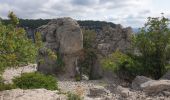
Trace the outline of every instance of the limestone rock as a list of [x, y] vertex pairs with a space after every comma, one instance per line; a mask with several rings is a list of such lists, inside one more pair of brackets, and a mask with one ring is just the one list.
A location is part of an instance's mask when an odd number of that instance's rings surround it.
[[123, 29], [121, 25], [116, 25], [116, 27], [115, 28], [108, 26], [103, 27], [103, 29], [98, 32], [97, 31], [96, 41], [96, 45], [97, 49], [101, 52], [101, 54], [106, 56], [112, 53], [117, 49], [118, 49], [123, 52], [126, 52], [129, 47], [130, 47], [131, 42], [130, 38], [131, 40], [132, 29], [130, 27], [124, 28]]
[[5, 70], [2, 74], [2, 78], [4, 79], [4, 83], [7, 84], [11, 84], [12, 82], [12, 80], [13, 78], [21, 76], [22, 73], [28, 73], [37, 71], [36, 68], [37, 68], [37, 64], [31, 64], [21, 67], [14, 68], [12, 67], [5, 69]]
[[126, 98], [132, 95], [132, 92], [127, 88], [121, 87], [123, 86], [119, 86], [117, 87], [117, 91], [122, 97]]
[[14, 89], [12, 90], [8, 90], [0, 92], [0, 94], [1, 100], [67, 100], [67, 98], [65, 95], [59, 94], [61, 95], [57, 94], [59, 92], [57, 91], [52, 91], [44, 89], [32, 89], [26, 90], [18, 89]]
[[142, 87], [143, 91], [150, 95], [151, 94], [155, 94], [165, 91], [170, 91], [170, 80], [159, 80], [155, 81], [151, 80], [151, 81], [146, 82], [142, 84], [141, 85], [141, 89]]
[[110, 91], [101, 86], [96, 86], [94, 87], [89, 89], [89, 95], [87, 96], [94, 97], [104, 97], [110, 94]]
[[132, 82], [132, 86], [131, 84], [132, 89], [138, 90], [142, 90], [141, 89], [140, 85], [148, 81], [153, 80], [144, 76], [136, 76], [136, 77]]
[[[56, 54], [58, 53], [61, 57], [61, 58], [65, 65], [65, 76], [68, 77], [74, 77], [75, 75], [75, 70], [77, 66], [77, 59], [79, 59], [79, 53], [78, 53], [82, 48], [83, 50], [83, 36], [80, 28], [77, 22], [71, 18], [67, 17], [63, 18], [54, 19], [47, 24], [48, 25], [44, 25], [38, 28], [38, 30], [42, 35], [43, 39], [45, 42], [45, 48], [49, 49], [56, 53]], [[46, 73], [50, 73], [57, 74], [55, 73], [57, 69], [56, 68], [61, 66], [57, 66], [56, 64], [56, 60], [53, 61], [46, 53], [47, 50], [43, 51], [40, 51], [39, 54], [40, 57], [37, 59], [41, 59], [44, 58], [46, 62], [42, 63], [38, 62], [38, 70], [41, 72]]]

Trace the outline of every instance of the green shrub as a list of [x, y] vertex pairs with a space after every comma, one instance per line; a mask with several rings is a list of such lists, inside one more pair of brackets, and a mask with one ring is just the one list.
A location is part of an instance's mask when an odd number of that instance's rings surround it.
[[72, 93], [68, 92], [68, 96], [67, 94], [68, 98], [68, 100], [82, 100], [82, 99], [79, 95]]
[[75, 79], [76, 81], [80, 81], [81, 80], [81, 76], [79, 75], [75, 75]]
[[8, 84], [0, 83], [0, 91], [7, 90], [15, 89], [17, 87], [13, 84]]
[[[26, 33], [24, 29], [17, 26], [19, 23], [19, 21], [15, 14], [12, 12], [10, 12], [8, 16], [10, 20], [11, 23], [7, 25], [4, 25], [1, 21], [0, 24], [0, 63], [0, 72], [1, 72], [7, 67], [12, 67], [24, 65], [30, 63], [34, 63], [35, 61], [35, 60], [39, 46], [41, 43], [40, 37], [37, 38], [35, 37], [37, 39], [35, 45], [31, 39], [28, 39]], [[38, 33], [37, 34], [38, 36]]]
[[18, 87], [24, 89], [29, 89], [44, 88], [50, 90], [54, 90], [58, 89], [57, 84], [57, 79], [56, 81], [55, 77], [48, 75], [41, 74], [41, 73], [34, 72], [32, 73], [24, 73], [20, 76], [22, 77], [17, 77], [14, 79], [13, 80], [14, 84]]
[[130, 79], [130, 80], [134, 78], [137, 75], [141, 75], [143, 73], [143, 69], [141, 65], [141, 63], [139, 63], [137, 58], [136, 57], [134, 58], [123, 53], [117, 50], [113, 53], [113, 54], [105, 58], [101, 61], [103, 69], [106, 70], [111, 70], [119, 75], [119, 77], [126, 79]]
[[144, 27], [142, 27], [138, 34], [134, 36], [134, 46], [138, 51], [139, 56], [142, 58], [142, 63], [145, 70], [145, 73], [148, 77], [148, 75], [156, 79], [159, 79], [166, 71], [167, 61], [169, 61], [170, 57], [169, 53], [170, 37], [169, 19], [168, 19], [163, 16], [162, 17], [158, 17], [154, 18], [149, 17], [147, 22]]

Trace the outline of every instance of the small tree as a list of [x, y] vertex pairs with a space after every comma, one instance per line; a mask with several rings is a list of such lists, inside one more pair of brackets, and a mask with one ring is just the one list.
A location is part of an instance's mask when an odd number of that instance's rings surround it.
[[166, 63], [168, 56], [167, 57], [168, 51], [167, 47], [168, 49], [170, 42], [170, 29], [168, 28], [169, 20], [163, 16], [162, 17], [152, 18], [150, 17], [149, 16], [148, 21], [143, 28], [141, 28], [140, 32], [135, 36], [134, 41], [135, 47], [138, 51], [138, 53], [142, 58], [142, 60], [143, 66], [147, 75], [150, 75], [156, 79], [158, 79], [163, 75], [166, 70], [165, 65], [166, 67]]
[[37, 49], [38, 49], [34, 43], [29, 39], [27, 38], [25, 30], [16, 26], [19, 22], [18, 18], [16, 16], [13, 12], [10, 12], [8, 16], [10, 18], [11, 24], [7, 25], [0, 23], [0, 71], [2, 71], [5, 67], [18, 66], [24, 64], [30, 63], [35, 61], [35, 58], [37, 54]]
[[13, 14], [15, 13], [11, 11], [10, 13], [9, 11], [8, 17], [11, 21], [11, 24], [15, 26], [19, 24], [19, 20], [15, 14]]

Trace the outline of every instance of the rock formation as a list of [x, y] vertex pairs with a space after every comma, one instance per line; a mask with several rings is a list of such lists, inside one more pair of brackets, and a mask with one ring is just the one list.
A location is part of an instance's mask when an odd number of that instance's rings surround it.
[[136, 76], [136, 77], [132, 82], [132, 86], [131, 84], [132, 89], [137, 90], [141, 90], [141, 89], [140, 85], [144, 83], [152, 80], [152, 79], [149, 78], [144, 76]]
[[101, 52], [102, 55], [106, 56], [112, 53], [116, 50], [118, 49], [119, 50], [123, 52], [126, 52], [127, 50], [130, 46], [131, 42], [130, 37], [131, 39], [132, 29], [130, 27], [124, 28], [123, 29], [121, 25], [116, 25], [116, 27], [115, 28], [108, 26], [103, 27], [103, 29], [97, 33], [96, 41], [96, 45], [97, 49]]
[[49, 48], [51, 50], [60, 56], [62, 61], [64, 62], [64, 69], [65, 73], [64, 76], [67, 77], [74, 77], [76, 72], [77, 60], [79, 57], [78, 51], [79, 52], [82, 48], [83, 50], [83, 36], [80, 28], [77, 22], [74, 20], [70, 18], [57, 18], [59, 19], [54, 19], [51, 21], [46, 25], [44, 25], [38, 28], [38, 31], [41, 32], [43, 39], [45, 43], [45, 48], [47, 49], [40, 49], [39, 54], [39, 58], [37, 59], [43, 58], [46, 60], [42, 63], [38, 62], [38, 71], [45, 73], [56, 73], [58, 67], [62, 67], [61, 66], [57, 66], [57, 61], [55, 60], [53, 60], [49, 57], [47, 52]]
[[108, 56], [114, 52], [114, 51], [119, 50], [121, 50], [119, 51], [126, 53], [129, 48], [131, 44], [131, 40], [132, 30], [130, 27], [124, 28], [120, 25], [115, 25], [115, 27], [112, 27], [107, 25], [107, 26], [104, 27], [100, 30], [96, 30], [96, 39], [94, 45], [94, 46], [98, 52], [97, 57], [97, 59], [94, 66], [93, 66], [95, 70], [93, 72], [95, 76], [93, 77], [100, 78], [102, 76], [111, 77], [111, 78], [113, 77], [112, 72], [106, 71], [102, 72], [101, 69], [102, 69], [101, 67], [100, 60], [104, 57]]

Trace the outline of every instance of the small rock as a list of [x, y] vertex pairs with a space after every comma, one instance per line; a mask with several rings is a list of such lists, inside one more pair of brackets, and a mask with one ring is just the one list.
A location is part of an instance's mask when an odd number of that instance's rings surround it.
[[94, 87], [89, 89], [89, 95], [87, 96], [94, 97], [102, 97], [106, 96], [110, 94], [110, 91], [101, 86], [96, 86]]
[[121, 96], [126, 98], [132, 95], [132, 92], [127, 88], [123, 88], [122, 86], [118, 86], [117, 89], [117, 91]]
[[88, 76], [86, 75], [82, 75], [82, 80], [89, 80]]

